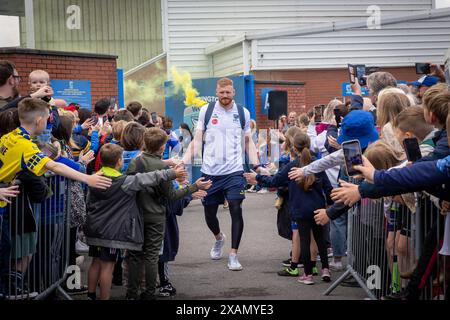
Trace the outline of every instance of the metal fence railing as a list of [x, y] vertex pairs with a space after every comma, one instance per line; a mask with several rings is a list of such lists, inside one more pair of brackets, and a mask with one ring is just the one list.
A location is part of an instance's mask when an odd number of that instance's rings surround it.
[[[12, 204], [8, 205], [0, 221], [2, 225], [1, 244], [0, 248], [1, 268], [0, 287], [3, 298], [9, 300], [42, 299], [57, 291], [66, 299], [71, 299], [62, 288], [65, 279], [69, 258], [69, 237], [70, 181], [60, 176], [48, 175], [45, 179], [45, 185], [42, 180], [35, 186], [17, 181], [20, 186], [20, 195], [12, 200]], [[44, 197], [36, 204], [36, 198]]]
[[325, 291], [324, 295], [329, 295], [343, 280], [353, 277], [370, 299], [380, 299], [387, 296], [407, 291], [410, 296], [426, 300], [448, 298], [448, 287], [450, 273], [448, 269], [448, 247], [441, 248], [443, 244], [445, 218], [441, 213], [437, 199], [423, 193], [418, 193], [377, 200], [363, 199], [348, 211], [348, 248], [347, 255], [348, 263], [346, 272], [339, 278]]

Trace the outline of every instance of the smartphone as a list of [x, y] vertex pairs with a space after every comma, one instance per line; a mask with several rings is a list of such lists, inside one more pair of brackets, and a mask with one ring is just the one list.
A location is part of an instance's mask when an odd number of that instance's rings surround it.
[[342, 148], [344, 153], [345, 163], [347, 174], [350, 177], [360, 174], [360, 172], [354, 169], [353, 166], [356, 165], [362, 165], [362, 152], [360, 144], [358, 140], [352, 140], [342, 143]]
[[91, 119], [94, 124], [94, 126], [98, 124], [97, 123], [99, 122], [99, 119], [97, 115], [95, 114], [91, 116]]
[[102, 126], [108, 121], [108, 117], [107, 116], [103, 116], [103, 117], [98, 118], [98, 123], [101, 127]]
[[403, 144], [406, 154], [408, 161], [412, 162], [416, 162], [418, 160], [422, 158], [422, 157], [419, 144], [417, 138], [408, 138], [404, 139]]
[[417, 74], [427, 74], [431, 73], [430, 68], [430, 64], [428, 63], [415, 63], [416, 73]]
[[156, 112], [152, 112], [151, 115], [152, 123], [155, 124], [156, 124], [158, 120], [157, 118], [157, 114]]
[[367, 85], [366, 80], [366, 66], [364, 65], [357, 65], [355, 66], [356, 70], [356, 76], [358, 79], [358, 83], [359, 81], [360, 86], [365, 86]]
[[322, 106], [320, 105], [314, 107], [314, 120], [316, 123], [320, 123], [322, 120]]
[[353, 84], [355, 83], [355, 69], [353, 65], [349, 64], [348, 65], [348, 70], [350, 83]]
[[111, 97], [110, 100], [110, 109], [115, 109], [116, 99], [115, 97]]
[[361, 86], [365, 86], [367, 85], [366, 80], [366, 66], [364, 65], [356, 65], [348, 64], [348, 68], [350, 83], [354, 84], [356, 80], [355, 78], [357, 78], [360, 85]]

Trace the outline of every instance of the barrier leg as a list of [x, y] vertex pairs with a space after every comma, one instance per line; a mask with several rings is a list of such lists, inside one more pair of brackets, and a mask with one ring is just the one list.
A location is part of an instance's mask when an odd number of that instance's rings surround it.
[[338, 278], [323, 294], [324, 295], [329, 295], [341, 282], [351, 274], [351, 268], [349, 265], [345, 273]]
[[65, 300], [73, 300], [73, 298], [68, 295], [62, 288], [59, 284], [56, 289], [57, 289], [58, 292], [62, 295]]

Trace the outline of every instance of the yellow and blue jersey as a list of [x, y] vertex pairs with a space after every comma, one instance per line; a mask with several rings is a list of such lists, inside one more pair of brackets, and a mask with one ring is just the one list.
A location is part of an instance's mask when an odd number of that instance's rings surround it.
[[[18, 172], [28, 170], [38, 176], [40, 176], [46, 172], [45, 166], [51, 159], [43, 154], [32, 140], [31, 135], [24, 129], [20, 127], [10, 133], [3, 136], [0, 140], [0, 183], [8, 183], [12, 181]], [[7, 203], [3, 202], [0, 202], [0, 207], [5, 207]]]

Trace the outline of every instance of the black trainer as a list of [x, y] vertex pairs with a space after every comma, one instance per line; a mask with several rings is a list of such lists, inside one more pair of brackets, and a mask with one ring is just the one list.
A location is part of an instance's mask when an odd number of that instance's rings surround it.
[[282, 265], [286, 267], [290, 267], [291, 265], [291, 258], [288, 259], [283, 261], [282, 260]]
[[382, 297], [381, 300], [394, 300], [398, 301], [405, 300], [411, 300], [409, 295], [407, 291], [405, 290], [398, 293], [392, 293], [388, 295]]
[[25, 300], [34, 299], [37, 295], [38, 297], [38, 292], [30, 292], [27, 290], [25, 286], [23, 288], [18, 286], [16, 288], [15, 283], [11, 283], [7, 288], [8, 292], [4, 296], [6, 300]]

